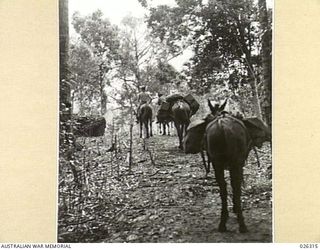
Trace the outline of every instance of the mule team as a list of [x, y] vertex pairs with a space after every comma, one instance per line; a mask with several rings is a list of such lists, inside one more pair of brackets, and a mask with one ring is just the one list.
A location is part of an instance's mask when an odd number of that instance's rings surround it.
[[[224, 170], [229, 170], [231, 179], [231, 184], [233, 192], [233, 211], [237, 216], [239, 227], [239, 231], [243, 233], [248, 231], [243, 218], [241, 204], [241, 186], [243, 179], [243, 167], [250, 151], [254, 147], [261, 147], [264, 141], [271, 141], [271, 133], [269, 128], [258, 118], [244, 118], [239, 116], [235, 116], [224, 111], [227, 100], [221, 105], [215, 105], [214, 107], [208, 99], [208, 103], [211, 113], [202, 119], [194, 121], [190, 123], [190, 117], [197, 111], [199, 107], [195, 107], [190, 104], [190, 99], [177, 95], [172, 98], [172, 103], [167, 97], [169, 112], [164, 112], [160, 109], [157, 116], [159, 122], [164, 122], [173, 121], [176, 128], [179, 139], [179, 148], [184, 150], [185, 153], [190, 154], [201, 153], [207, 174], [210, 172], [210, 163], [212, 163], [216, 180], [219, 186], [222, 205], [220, 223], [218, 229], [221, 233], [227, 231], [226, 224], [228, 218], [227, 193], [227, 188], [224, 176]], [[149, 103], [141, 104], [139, 117], [140, 123], [140, 136], [142, 136], [142, 124], [146, 125], [147, 137], [152, 136], [152, 110]], [[205, 151], [208, 158], [208, 162], [205, 161]], [[150, 124], [150, 133], [147, 125]]]

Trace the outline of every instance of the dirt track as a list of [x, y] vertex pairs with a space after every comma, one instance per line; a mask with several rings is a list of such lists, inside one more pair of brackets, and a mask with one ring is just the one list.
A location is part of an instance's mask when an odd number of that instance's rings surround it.
[[[147, 141], [147, 146], [152, 154], [156, 165], [151, 164], [149, 154], [142, 149], [142, 139], [136, 138], [134, 146], [135, 163], [132, 170], [132, 174], [128, 174], [127, 168], [120, 165], [120, 176], [116, 178], [103, 173], [107, 154], [100, 154], [107, 148], [102, 140], [99, 144], [99, 156], [95, 160], [100, 163], [95, 164], [96, 169], [89, 178], [89, 193], [95, 193], [99, 189], [96, 199], [93, 194], [87, 198], [87, 205], [81, 209], [87, 211], [86, 215], [90, 214], [96, 218], [83, 225], [75, 227], [59, 227], [60, 242], [191, 242], [272, 242], [272, 224], [271, 181], [268, 177], [267, 167], [271, 164], [270, 145], [264, 146], [260, 152], [261, 168], [257, 167], [256, 160], [251, 152], [244, 171], [245, 183], [242, 196], [245, 220], [250, 233], [238, 234], [238, 226], [235, 214], [232, 213], [231, 190], [228, 176], [229, 207], [230, 217], [227, 224], [228, 233], [221, 233], [217, 231], [220, 215], [221, 206], [218, 188], [214, 179], [214, 174], [210, 173], [208, 178], [204, 179], [204, 172], [199, 155], [186, 155], [177, 148], [177, 137], [157, 135]], [[100, 174], [95, 174], [100, 165]]]

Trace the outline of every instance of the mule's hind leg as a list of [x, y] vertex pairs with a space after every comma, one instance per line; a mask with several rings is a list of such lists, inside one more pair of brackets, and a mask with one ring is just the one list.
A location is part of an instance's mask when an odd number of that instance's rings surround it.
[[182, 151], [183, 149], [183, 142], [182, 144], [183, 136], [183, 126], [181, 123], [179, 126], [179, 136], [178, 134], [179, 140], [179, 147]]
[[227, 189], [226, 182], [224, 176], [224, 169], [223, 164], [215, 164], [214, 168], [216, 180], [219, 186], [220, 194], [222, 205], [221, 215], [219, 227], [218, 228], [219, 232], [223, 232], [227, 231], [226, 224], [227, 221], [229, 216], [227, 206]]
[[176, 128], [179, 141], [179, 148], [182, 149], [182, 130], [181, 126], [178, 122], [174, 122], [174, 124]]
[[143, 126], [142, 122], [140, 120], [140, 138], [142, 138], [142, 134]]
[[145, 121], [144, 124], [146, 134], [146, 138], [149, 138], [149, 126], [148, 121]]
[[201, 154], [202, 160], [204, 165], [205, 171], [206, 172], [205, 177], [207, 177], [210, 171], [210, 166], [209, 168], [210, 161], [208, 157], [208, 167], [205, 159], [204, 151], [202, 149], [200, 153]]
[[185, 123], [184, 126], [184, 132], [186, 136], [188, 125], [189, 127], [190, 122], [189, 121]]
[[210, 171], [210, 164], [212, 164], [213, 165], [209, 157], [208, 152], [207, 153], [207, 164], [208, 174]]
[[152, 125], [153, 121], [152, 123], [152, 119], [150, 119], [150, 136], [152, 137], [153, 136]]
[[241, 202], [241, 193], [242, 173], [242, 167], [237, 166], [233, 166], [230, 170], [231, 182], [233, 193], [233, 209], [237, 216], [239, 227], [239, 232], [244, 233], [248, 231], [244, 221], [244, 218], [242, 213]]
[[166, 123], [164, 121], [162, 125], [163, 127], [163, 131], [162, 135], [166, 135]]

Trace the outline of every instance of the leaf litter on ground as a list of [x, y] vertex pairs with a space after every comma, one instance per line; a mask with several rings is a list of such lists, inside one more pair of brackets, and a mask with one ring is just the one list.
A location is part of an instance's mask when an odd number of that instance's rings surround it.
[[[257, 161], [252, 151], [249, 156], [244, 171], [244, 182], [242, 199], [245, 219], [250, 231], [246, 234], [239, 234], [236, 217], [232, 212], [232, 195], [229, 178], [226, 171], [228, 186], [230, 217], [227, 225], [229, 230], [225, 235], [217, 231], [220, 215], [221, 203], [219, 195], [219, 189], [215, 181], [213, 171], [209, 174], [208, 178], [204, 178], [205, 173], [202, 165], [202, 161], [199, 155], [186, 155], [177, 148], [177, 137], [156, 135], [148, 140], [147, 145], [155, 160], [155, 165], [152, 164], [148, 153], [142, 149], [143, 140], [135, 137], [133, 147], [134, 155], [132, 173], [128, 172], [127, 151], [123, 150], [121, 159], [117, 162], [112, 152], [106, 152], [109, 147], [110, 138], [104, 137], [99, 140], [87, 138], [82, 143], [84, 147], [76, 156], [77, 169], [81, 172], [81, 177], [86, 180], [81, 189], [75, 188], [70, 181], [60, 188], [59, 205], [59, 242], [272, 242], [272, 187], [268, 172], [271, 165], [271, 150], [268, 144], [258, 151], [260, 163], [260, 169], [257, 165]], [[119, 163], [119, 177], [115, 172]]]

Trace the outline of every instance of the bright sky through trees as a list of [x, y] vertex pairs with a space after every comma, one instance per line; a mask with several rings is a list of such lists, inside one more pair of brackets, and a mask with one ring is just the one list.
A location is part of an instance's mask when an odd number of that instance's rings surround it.
[[[69, 12], [70, 34], [72, 36], [76, 35], [71, 24], [72, 16], [75, 11], [79, 11], [81, 15], [86, 15], [91, 13], [98, 9], [100, 9], [104, 14], [111, 22], [111, 23], [119, 25], [122, 19], [129, 14], [135, 17], [144, 17], [145, 14], [147, 14], [147, 10], [142, 7], [138, 0], [89, 0], [69, 0]], [[171, 61], [171, 63], [177, 70], [181, 70], [183, 64], [186, 60], [192, 56], [192, 52], [187, 50], [183, 55], [176, 58]], [[176, 5], [174, 0], [149, 0], [148, 2], [153, 6], [162, 5], [166, 4], [172, 6]], [[273, 0], [266, 0], [269, 8], [273, 6]]]

